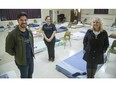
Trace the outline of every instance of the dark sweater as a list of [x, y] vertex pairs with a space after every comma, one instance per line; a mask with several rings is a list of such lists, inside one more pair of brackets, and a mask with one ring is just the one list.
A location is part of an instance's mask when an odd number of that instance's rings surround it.
[[21, 32], [23, 36], [26, 48], [26, 57], [27, 63], [32, 63], [33, 62], [32, 51], [29, 39], [29, 32], [26, 30], [25, 32]]
[[[44, 32], [47, 38], [50, 38], [52, 35], [55, 30], [56, 32], [56, 28], [54, 24], [49, 24], [51, 25], [45, 24], [43, 25], [43, 29], [42, 29]], [[54, 37], [51, 42], [54, 41], [55, 41], [55, 37]]]
[[[5, 50], [6, 52], [15, 57], [15, 60], [17, 64], [22, 65], [26, 65], [27, 64], [26, 55], [26, 48], [24, 39], [22, 34], [21, 31], [20, 31], [18, 26], [17, 25], [16, 29], [15, 29], [8, 34], [6, 38], [6, 42], [5, 47], [6, 45]], [[29, 33], [28, 32], [29, 36], [29, 40], [32, 51], [32, 55], [34, 58], [34, 44], [33, 35], [31, 31], [32, 30], [26, 29]]]
[[101, 32], [100, 33], [97, 37], [96, 39], [95, 35], [92, 30], [89, 29], [86, 34], [84, 38], [83, 43], [84, 47], [83, 48], [85, 51], [85, 53], [83, 57], [84, 60], [89, 63], [99, 64], [103, 64], [104, 62], [104, 54], [106, 51], [109, 45], [108, 35], [106, 31], [104, 30]]

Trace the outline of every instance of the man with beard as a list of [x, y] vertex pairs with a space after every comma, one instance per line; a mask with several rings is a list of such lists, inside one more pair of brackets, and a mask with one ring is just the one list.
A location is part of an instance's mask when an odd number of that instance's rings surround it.
[[20, 77], [23, 78], [32, 78], [34, 64], [33, 62], [34, 52], [34, 48], [33, 35], [31, 31], [32, 30], [27, 29], [27, 25], [28, 17], [26, 13], [25, 12], [21, 12], [17, 17], [18, 25], [14, 30], [10, 32], [6, 38], [6, 44], [5, 51], [11, 55], [14, 56], [15, 60], [15, 62], [17, 66], [20, 71], [20, 75], [21, 73]]

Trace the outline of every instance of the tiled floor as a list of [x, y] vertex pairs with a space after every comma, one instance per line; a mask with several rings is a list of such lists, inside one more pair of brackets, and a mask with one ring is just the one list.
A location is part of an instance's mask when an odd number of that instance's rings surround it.
[[[82, 39], [80, 40], [71, 40], [71, 48], [69, 44], [68, 43], [66, 47], [64, 50], [64, 46], [60, 46], [55, 48], [55, 55], [56, 57], [54, 62], [48, 62], [48, 55], [47, 51], [44, 51], [35, 55], [34, 66], [34, 70], [33, 77], [36, 78], [67, 78], [66, 76], [59, 72], [54, 68], [56, 68], [56, 64], [57, 64], [61, 61], [78, 52], [81, 50], [82, 50], [83, 46], [83, 41]], [[5, 37], [7, 34], [8, 33], [2, 34], [0, 32], [0, 40], [2, 43], [0, 45], [0, 60], [1, 58], [0, 65], [0, 74], [10, 71], [14, 71], [19, 79], [20, 75], [19, 71], [16, 66], [13, 60], [14, 60], [12, 56], [11, 58], [11, 56], [4, 52], [5, 42]], [[82, 27], [84, 28], [73, 29], [72, 28], [71, 33], [77, 32], [81, 29], [89, 28], [87, 27]], [[58, 33], [57, 32], [56, 37], [59, 38], [63, 37], [64, 33], [64, 32], [62, 33]], [[37, 40], [36, 38], [35, 40]]]
[[[64, 46], [60, 46], [55, 48], [55, 55], [56, 57], [54, 62], [49, 62], [48, 59], [48, 55], [47, 50], [43, 52], [39, 53], [35, 55], [34, 66], [34, 70], [33, 77], [36, 78], [67, 78], [66, 76], [59, 72], [54, 68], [56, 68], [56, 64], [72, 55], [81, 50], [82, 50], [82, 40], [71, 40], [71, 48], [69, 44], [69, 42], [67, 45], [65, 49], [64, 50]], [[15, 72], [18, 78], [20, 75], [19, 70], [17, 68], [13, 60], [14, 60], [13, 57], [4, 52], [5, 51], [1, 49], [4, 49], [5, 45], [5, 39], [2, 39], [6, 37], [7, 33], [4, 34], [0, 34], [2, 37], [1, 36], [1, 41], [3, 41], [3, 44], [2, 42], [0, 46], [1, 48], [0, 52], [1, 51], [0, 59], [1, 57], [0, 72], [1, 74], [9, 71], [15, 71]], [[62, 33], [58, 33], [57, 32], [56, 37], [59, 38], [63, 37], [64, 33], [64, 32]], [[73, 34], [76, 30], [76, 32], [80, 29], [75, 29], [71, 31]], [[35, 41], [37, 40], [36, 38]]]

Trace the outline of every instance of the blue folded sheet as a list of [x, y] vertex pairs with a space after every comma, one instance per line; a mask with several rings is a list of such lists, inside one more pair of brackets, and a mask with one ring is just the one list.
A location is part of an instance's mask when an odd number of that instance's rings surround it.
[[77, 53], [74, 55], [63, 61], [66, 62], [68, 64], [69, 64], [74, 67], [79, 69], [80, 70], [84, 72], [86, 72], [86, 66], [85, 68], [86, 64], [86, 63], [83, 59], [83, 51], [79, 51], [81, 52]]
[[63, 26], [62, 26], [58, 29], [67, 29], [67, 27]]
[[4, 28], [4, 26], [0, 26], [0, 28]]
[[57, 70], [65, 75], [70, 78], [73, 78], [78, 77], [84, 75], [85, 75], [86, 78], [86, 63], [83, 59], [83, 51], [79, 51], [81, 52], [77, 53], [63, 61], [56, 65], [56, 70]]
[[55, 39], [55, 42], [59, 42], [61, 40], [59, 39]]
[[29, 27], [39, 27], [41, 25], [37, 24], [35, 24], [31, 23], [33, 24], [28, 24]]
[[15, 25], [14, 28], [15, 28], [19, 25]]
[[86, 33], [88, 29], [83, 29], [78, 32], [82, 33]]
[[63, 32], [68, 30], [67, 27], [62, 26], [57, 29], [57, 33]]
[[0, 78], [9, 78], [7, 74], [3, 74], [5, 75], [0, 75]]
[[[83, 59], [83, 54], [84, 56], [83, 51], [81, 51], [68, 58], [56, 65], [56, 70], [62, 73], [68, 77], [71, 78], [86, 78], [86, 63]], [[103, 64], [99, 64], [97, 68], [98, 69], [100, 69]], [[106, 62], [106, 57], [108, 56], [104, 55], [104, 59]]]

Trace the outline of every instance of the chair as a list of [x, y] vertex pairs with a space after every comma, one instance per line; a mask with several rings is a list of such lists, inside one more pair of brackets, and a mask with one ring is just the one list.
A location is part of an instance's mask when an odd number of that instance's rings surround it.
[[56, 21], [54, 21], [53, 24], [56, 25]]
[[110, 49], [110, 53], [116, 54], [116, 49], [114, 49], [116, 46], [116, 40], [114, 40], [112, 45]]
[[77, 20], [75, 20], [74, 19], [73, 24], [77, 24]]
[[9, 29], [14, 27], [14, 23], [11, 21], [9, 22], [8, 22], [7, 26]]
[[14, 25], [15, 24], [11, 21], [9, 22], [8, 22], [7, 26], [11, 26], [10, 27]]
[[38, 21], [35, 19], [32, 21], [36, 24]]
[[70, 21], [68, 24], [68, 28], [71, 28], [71, 24], [72, 25]]
[[9, 22], [9, 26], [13, 26], [15, 24], [13, 22]]
[[115, 50], [116, 44], [116, 40], [114, 40], [111, 47], [108, 52], [107, 55], [107, 59], [109, 59], [110, 55], [110, 53], [115, 54], [116, 54], [116, 48]]
[[64, 49], [68, 40], [70, 42], [70, 46], [71, 46], [70, 35], [71, 37], [71, 32], [70, 31], [66, 31], [64, 35], [65, 36], [60, 39], [63, 40], [64, 44]]

